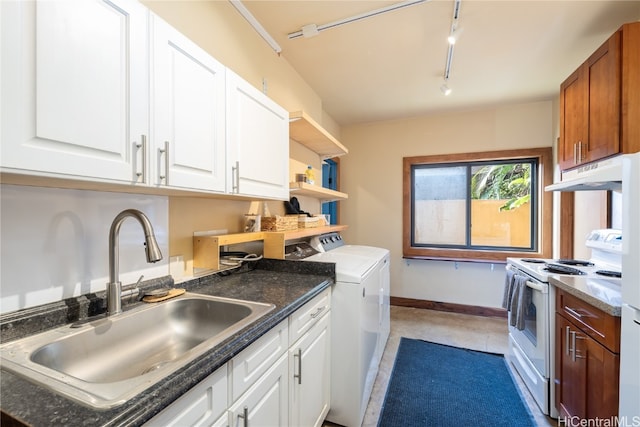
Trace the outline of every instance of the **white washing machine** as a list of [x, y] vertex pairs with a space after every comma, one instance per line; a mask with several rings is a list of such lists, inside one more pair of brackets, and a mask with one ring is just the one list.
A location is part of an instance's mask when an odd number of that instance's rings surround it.
[[389, 310], [389, 250], [367, 246], [345, 245], [339, 233], [330, 233], [311, 239], [310, 246], [319, 251], [319, 253], [304, 245], [297, 248], [297, 258], [306, 261], [331, 262], [336, 264], [336, 282], [332, 290], [331, 371], [331, 407], [327, 417], [328, 421], [350, 427], [360, 427], [364, 416], [390, 329]]

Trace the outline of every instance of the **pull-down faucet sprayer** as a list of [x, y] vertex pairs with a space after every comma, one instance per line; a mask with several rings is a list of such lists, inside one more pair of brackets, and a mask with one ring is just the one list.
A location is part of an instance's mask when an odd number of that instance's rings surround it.
[[148, 263], [154, 263], [162, 259], [162, 255], [154, 234], [153, 228], [148, 218], [141, 211], [133, 209], [127, 209], [118, 214], [111, 225], [109, 236], [109, 282], [106, 289], [107, 293], [107, 315], [119, 314], [122, 310], [121, 306], [122, 286], [119, 280], [119, 233], [121, 225], [127, 217], [133, 217], [140, 223], [143, 229], [145, 237], [145, 250]]

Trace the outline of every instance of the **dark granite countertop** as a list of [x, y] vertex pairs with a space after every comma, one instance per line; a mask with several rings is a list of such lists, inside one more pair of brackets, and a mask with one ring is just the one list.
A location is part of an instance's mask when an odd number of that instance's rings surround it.
[[[180, 283], [178, 287], [185, 288], [190, 292], [275, 304], [275, 309], [209, 351], [186, 367], [170, 375], [120, 406], [106, 410], [97, 410], [68, 399], [2, 368], [0, 379], [2, 424], [13, 425], [50, 426], [56, 425], [73, 426], [138, 426], [147, 421], [217, 369], [316, 295], [332, 284], [335, 279], [335, 264], [272, 260], [261, 260], [253, 270], [243, 267], [243, 271], [227, 275], [212, 275]], [[100, 293], [31, 309], [0, 317], [3, 340], [19, 338], [23, 335], [63, 325], [83, 318], [88, 313], [96, 314], [105, 309]], [[156, 282], [150, 287], [159, 287]]]
[[550, 275], [549, 282], [553, 285], [559, 288], [601, 310], [611, 315], [620, 317], [622, 301], [621, 296], [621, 279], [590, 278], [589, 277], [560, 275]]

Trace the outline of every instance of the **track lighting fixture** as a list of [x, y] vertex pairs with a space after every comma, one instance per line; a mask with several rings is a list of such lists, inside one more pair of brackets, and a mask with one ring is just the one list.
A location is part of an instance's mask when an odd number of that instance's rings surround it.
[[254, 29], [271, 47], [279, 56], [281, 54], [282, 50], [278, 43], [273, 38], [242, 3], [241, 0], [229, 0], [229, 2], [247, 21]]
[[322, 31], [343, 25], [389, 12], [429, 1], [430, 0], [406, 0], [401, 2], [363, 13], [321, 25], [311, 24], [304, 26], [301, 30], [288, 34], [288, 38], [291, 39], [302, 37], [306, 38], [316, 36]]
[[454, 6], [450, 32], [448, 38], [448, 47], [443, 78], [445, 83], [440, 88], [441, 92], [446, 96], [450, 95], [451, 91], [448, 85], [448, 81], [451, 73], [451, 69], [454, 49], [455, 44], [462, 29], [458, 27], [460, 10], [461, 0], [454, 0]]

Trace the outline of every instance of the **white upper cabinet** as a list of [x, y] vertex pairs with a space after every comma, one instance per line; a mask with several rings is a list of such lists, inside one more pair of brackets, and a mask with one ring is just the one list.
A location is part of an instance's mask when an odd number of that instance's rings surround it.
[[151, 184], [221, 192], [225, 192], [225, 67], [181, 33], [151, 13], [152, 41], [151, 78], [152, 90], [152, 120], [150, 148], [151, 174]]
[[289, 113], [257, 89], [227, 69], [227, 137], [229, 150], [228, 159], [229, 183], [228, 192], [235, 194], [285, 200], [289, 198], [288, 178], [289, 138]]
[[204, 194], [227, 194], [268, 199], [288, 200], [289, 114], [264, 94], [226, 68], [205, 51], [135, 0], [73, 0], [1, 1], [1, 137], [0, 166], [2, 172], [60, 178], [73, 178], [70, 188], [81, 188], [84, 183], [117, 183], [125, 186], [104, 186], [110, 191], [121, 189], [126, 192], [131, 185], [161, 188], [195, 191]]
[[148, 130], [148, 99], [147, 10], [139, 2], [126, 0], [51, 0], [39, 2], [2, 2], [2, 78], [1, 165], [3, 169], [23, 173], [50, 173], [73, 177], [86, 177], [131, 183], [137, 181], [136, 147]]

